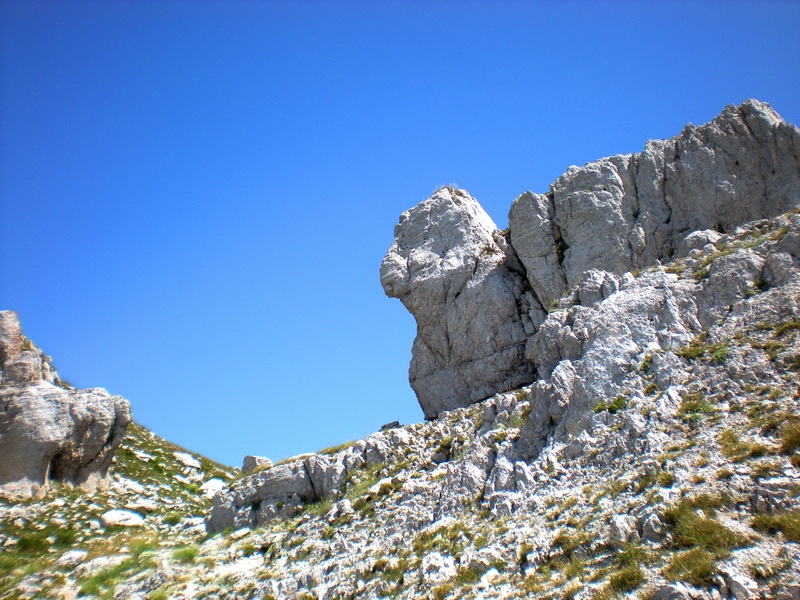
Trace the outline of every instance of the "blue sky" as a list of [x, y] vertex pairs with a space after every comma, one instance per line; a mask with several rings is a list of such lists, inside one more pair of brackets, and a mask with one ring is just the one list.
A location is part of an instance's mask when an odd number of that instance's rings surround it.
[[53, 358], [63, 377], [82, 387], [100, 386], [130, 399], [136, 420], [168, 439], [224, 463], [238, 465], [248, 452], [277, 459], [366, 436], [388, 421], [415, 422], [423, 417], [406, 377], [415, 323], [399, 302], [384, 297], [377, 273], [400, 213], [428, 197], [438, 186], [454, 183], [471, 191], [502, 229], [512, 200], [527, 189], [542, 193], [569, 165], [642, 149], [646, 139], [676, 136], [687, 122], [705, 123], [729, 104], [755, 97], [768, 102], [789, 121], [800, 123], [800, 3], [515, 2], [2, 2], [0, 6], [0, 307], [18, 310], [26, 333]]

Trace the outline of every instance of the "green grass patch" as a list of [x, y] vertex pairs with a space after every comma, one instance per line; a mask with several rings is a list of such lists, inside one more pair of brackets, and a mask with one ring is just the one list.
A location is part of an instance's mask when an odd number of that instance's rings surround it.
[[640, 586], [645, 580], [645, 575], [641, 568], [638, 564], [633, 564], [624, 567], [609, 577], [609, 583], [611, 587], [615, 592], [620, 593], [628, 592], [633, 590]]
[[321, 517], [328, 513], [332, 506], [332, 499], [322, 499], [315, 502], [308, 504], [304, 505], [304, 509], [305, 511], [318, 517]]
[[800, 511], [796, 510], [790, 510], [769, 514], [761, 514], [754, 517], [751, 522], [754, 529], [767, 533], [774, 534], [780, 531], [790, 541], [800, 543]]
[[194, 561], [199, 552], [199, 547], [195, 545], [188, 545], [186, 546], [182, 546], [177, 548], [172, 551], [172, 557], [179, 562], [190, 564]]
[[318, 451], [318, 454], [334, 455], [355, 445], [355, 441], [348, 441], [341, 444], [336, 445], [324, 448]]
[[780, 428], [780, 438], [781, 442], [780, 451], [784, 454], [791, 454], [800, 449], [800, 420], [793, 419], [787, 422]]
[[562, 552], [567, 556], [571, 555], [573, 551], [579, 547], [591, 544], [593, 540], [593, 536], [584, 530], [577, 531], [575, 530], [561, 529], [553, 540], [553, 546], [561, 548]]
[[453, 582], [458, 586], [462, 586], [468, 584], [473, 584], [479, 581], [481, 577], [481, 573], [477, 570], [472, 568], [459, 568], [456, 576]]
[[719, 435], [719, 441], [722, 453], [734, 462], [741, 462], [748, 458], [763, 456], [767, 454], [769, 450], [765, 445], [740, 438], [734, 431], [727, 429]]
[[[680, 502], [669, 507], [665, 512], [665, 519], [671, 531], [673, 544], [679, 548], [701, 548], [713, 554], [715, 558], [725, 558], [733, 549], [745, 546], [750, 543], [750, 538], [728, 528], [714, 518], [715, 509], [722, 507], [728, 501], [723, 495], [714, 496], [706, 494], [702, 494], [692, 499], [685, 499]], [[698, 508], [704, 514], [698, 514]]]
[[433, 551], [440, 551], [454, 556], [461, 552], [469, 543], [472, 535], [469, 529], [463, 523], [457, 522], [449, 526], [431, 530], [423, 531], [417, 534], [412, 543], [413, 552], [418, 556], [422, 556]]
[[154, 567], [153, 559], [150, 552], [144, 553], [151, 548], [147, 543], [130, 548], [134, 553], [119, 564], [100, 571], [80, 581], [79, 590], [80, 595], [90, 595], [111, 597], [116, 585], [120, 580]]
[[780, 336], [787, 332], [800, 329], [800, 320], [793, 320], [795, 321], [788, 322], [781, 324], [774, 329], [773, 335], [776, 337]]
[[599, 413], [605, 411], [609, 412], [611, 415], [624, 409], [628, 403], [628, 398], [623, 395], [619, 395], [607, 402], [602, 401], [596, 405], [593, 409], [595, 413]]
[[703, 355], [705, 351], [705, 347], [703, 343], [697, 340], [693, 340], [691, 343], [677, 350], [676, 354], [681, 357], [689, 359], [695, 359]]
[[667, 565], [662, 571], [662, 575], [669, 581], [684, 581], [696, 586], [704, 586], [709, 584], [718, 570], [714, 556], [704, 548], [695, 548], [690, 550], [674, 554], [670, 559]]
[[695, 422], [701, 419], [703, 415], [712, 414], [716, 412], [716, 408], [703, 396], [701, 392], [694, 392], [685, 396], [682, 400], [677, 412], [677, 416], [686, 422]]

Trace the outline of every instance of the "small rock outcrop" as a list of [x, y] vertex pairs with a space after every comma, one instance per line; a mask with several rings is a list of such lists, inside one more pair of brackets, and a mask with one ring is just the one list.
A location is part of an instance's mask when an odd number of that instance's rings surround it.
[[401, 216], [394, 240], [381, 266], [381, 281], [388, 296], [399, 298], [414, 316], [418, 326], [409, 373], [411, 384], [427, 418], [532, 381], [548, 367], [538, 355], [542, 341], [534, 341], [550, 310], [558, 308], [562, 297], [579, 288], [575, 302], [588, 306], [618, 291], [622, 274], [673, 260], [712, 243], [746, 223], [783, 214], [800, 204], [800, 130], [784, 121], [768, 104], [750, 100], [738, 107], [730, 106], [709, 123], [698, 127], [689, 124], [675, 139], [649, 141], [641, 153], [604, 158], [581, 167], [570, 167], [545, 194], [525, 193], [514, 200], [509, 213], [509, 232], [500, 232], [473, 198], [463, 191], [445, 188]]
[[30, 496], [51, 481], [61, 481], [83, 486], [94, 486], [104, 479], [115, 452], [131, 419], [130, 405], [123, 397], [109, 395], [103, 388], [76, 390], [60, 379], [49, 358], [23, 335], [17, 315], [12, 311], [0, 311], [0, 457], [0, 493], [12, 496]]

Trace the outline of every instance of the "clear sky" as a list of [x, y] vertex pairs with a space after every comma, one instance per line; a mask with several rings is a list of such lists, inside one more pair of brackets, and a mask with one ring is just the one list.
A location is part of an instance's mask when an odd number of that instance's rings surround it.
[[647, 139], [676, 136], [687, 122], [699, 124], [752, 96], [768, 102], [788, 120], [800, 124], [800, 2], [789, 2], [321, 2], [0, 1], [0, 307], [18, 310], [25, 332], [53, 358], [62, 376], [81, 387], [103, 387], [130, 400], [136, 420], [172, 441], [233, 466], [248, 452], [277, 459], [366, 436], [388, 421], [415, 422], [423, 418], [406, 376], [415, 323], [399, 302], [383, 296], [378, 271], [400, 213], [428, 197], [438, 186], [454, 183], [472, 192], [502, 229], [512, 200], [527, 189], [542, 193], [569, 165], [642, 149]]

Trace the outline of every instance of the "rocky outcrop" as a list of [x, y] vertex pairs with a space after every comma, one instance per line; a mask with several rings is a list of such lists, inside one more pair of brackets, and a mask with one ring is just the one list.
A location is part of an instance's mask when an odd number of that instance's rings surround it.
[[51, 481], [60, 481], [85, 486], [94, 486], [105, 478], [109, 465], [131, 419], [130, 405], [123, 397], [109, 395], [103, 388], [75, 390], [60, 379], [50, 360], [22, 334], [17, 315], [12, 311], [0, 311], [0, 448], [0, 492], [6, 495], [29, 496]]
[[523, 268], [506, 239], [476, 201], [464, 191], [444, 187], [427, 200], [402, 215], [395, 231], [395, 240], [381, 264], [381, 281], [387, 296], [399, 298], [417, 321], [417, 334], [413, 347], [409, 377], [426, 417], [432, 418], [440, 413], [485, 398], [502, 389], [512, 389], [530, 381], [534, 374], [533, 366], [524, 358], [525, 341], [535, 330], [531, 319], [543, 320], [544, 312], [528, 291]]
[[[738, 107], [730, 106], [709, 123], [698, 127], [689, 125], [674, 139], [649, 141], [642, 153], [609, 157], [568, 171], [555, 181], [547, 194], [524, 193], [513, 202], [509, 215], [509, 235], [503, 236], [467, 192], [445, 189], [402, 215], [381, 268], [381, 279], [387, 294], [401, 299], [419, 325], [410, 368], [410, 381], [427, 418], [535, 379], [534, 372], [548, 371], [547, 356], [539, 356], [544, 336], [535, 339], [550, 310], [558, 307], [562, 296], [579, 288], [575, 301], [588, 306], [616, 292], [622, 275], [677, 258], [734, 232], [737, 226], [759, 219], [775, 217], [800, 204], [800, 132], [765, 104], [752, 99]], [[567, 353], [578, 342], [564, 338]], [[524, 358], [518, 351], [527, 343]]]
[[573, 286], [592, 268], [620, 274], [673, 258], [677, 244], [692, 232], [709, 229], [724, 234], [747, 222], [784, 213], [800, 202], [800, 134], [795, 126], [787, 123], [768, 105], [751, 99], [738, 107], [729, 106], [710, 123], [697, 127], [688, 124], [680, 135], [669, 140], [650, 140], [642, 153], [607, 157], [579, 168], [573, 166], [552, 185], [548, 194], [525, 193], [515, 200], [508, 217], [512, 244], [527, 270], [529, 280], [541, 303], [547, 307]]
[[[800, 547], [793, 529], [800, 515], [800, 434], [797, 400], [800, 353], [800, 212], [794, 210], [773, 219], [751, 222], [727, 234], [694, 236], [684, 243], [687, 256], [631, 275], [592, 270], [564, 297], [531, 338], [538, 369], [536, 382], [463, 408], [442, 412], [436, 420], [377, 433], [333, 453], [300, 456], [239, 480], [216, 495], [207, 524], [210, 532], [234, 531], [203, 549], [226, 548], [232, 538], [264, 549], [266, 565], [279, 565], [274, 579], [262, 578], [258, 592], [286, 599], [309, 590], [320, 597], [421, 596], [512, 597], [609, 597], [629, 592], [691, 598], [769, 597], [791, 598], [800, 581]], [[688, 535], [686, 528], [701, 529], [712, 537]], [[777, 523], [771, 534], [759, 523]]]

